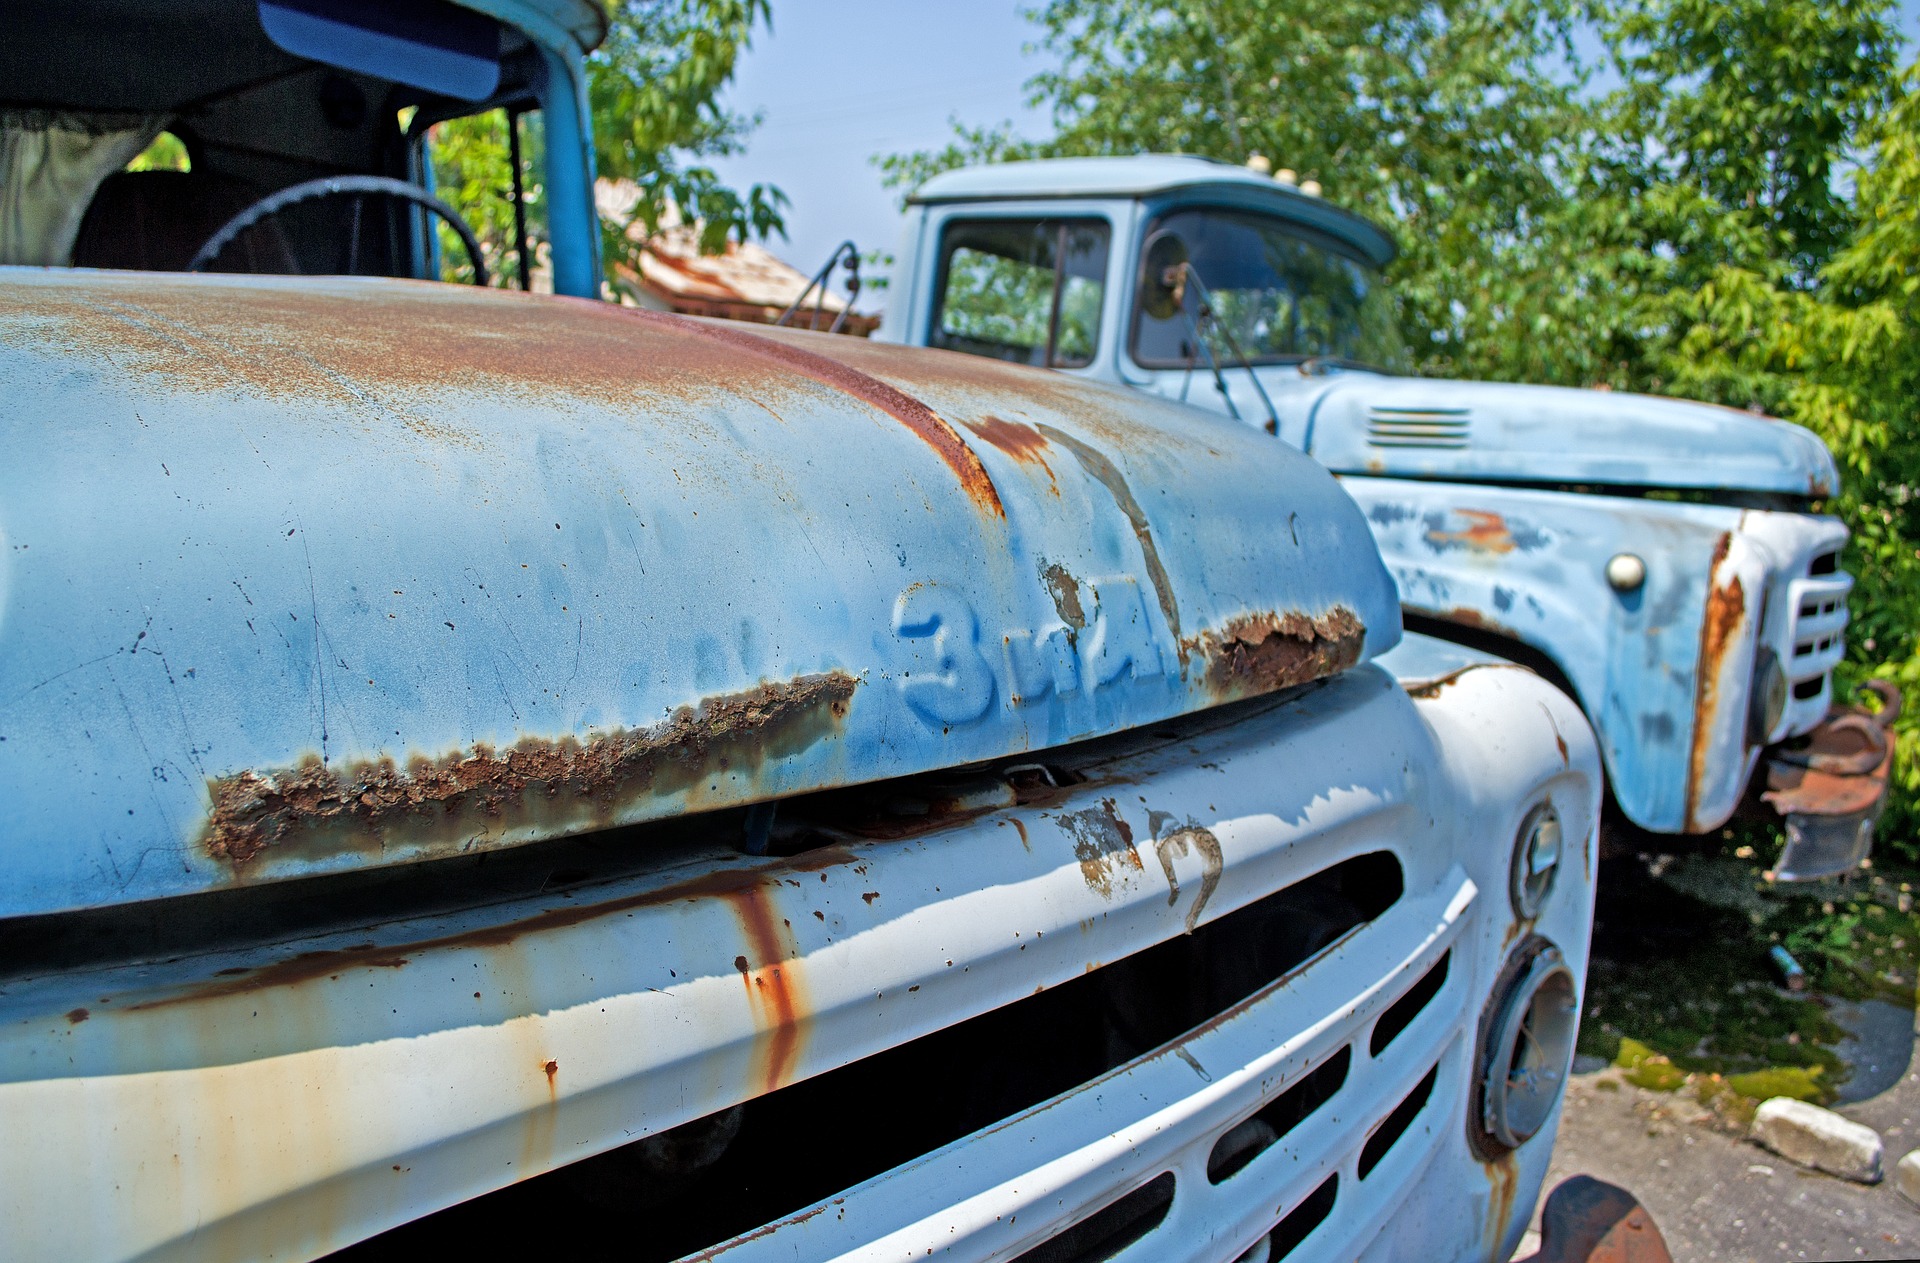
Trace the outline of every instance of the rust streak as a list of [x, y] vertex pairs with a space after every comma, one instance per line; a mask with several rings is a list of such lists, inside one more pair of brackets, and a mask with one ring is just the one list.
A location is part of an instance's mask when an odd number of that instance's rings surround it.
[[1513, 1211], [1518, 1188], [1518, 1177], [1513, 1155], [1509, 1152], [1496, 1159], [1482, 1163], [1489, 1181], [1490, 1199], [1488, 1219], [1484, 1231], [1491, 1242], [1497, 1245]]
[[664, 313], [621, 309], [647, 323], [669, 324], [676, 332], [691, 333], [778, 362], [818, 382], [860, 400], [895, 418], [929, 446], [954, 472], [967, 494], [981, 507], [1004, 519], [1005, 511], [999, 495], [977, 454], [968, 446], [953, 427], [919, 399], [843, 363], [803, 348], [724, 325], [691, 321]]
[[1317, 618], [1302, 614], [1266, 612], [1239, 616], [1220, 630], [1201, 633], [1183, 644], [1183, 654], [1196, 653], [1206, 662], [1206, 685], [1221, 700], [1254, 696], [1321, 679], [1348, 668], [1358, 662], [1364, 643], [1364, 627], [1357, 615], [1344, 606], [1336, 606]]
[[1162, 563], [1146, 516], [1121, 472], [1107, 456], [1096, 449], [1051, 426], [1041, 425], [1038, 430], [1050, 441], [1065, 447], [1073, 454], [1088, 474], [1105, 487], [1130, 523], [1143, 554], [1143, 559], [1160, 607], [1174, 637], [1181, 646], [1179, 654], [1184, 668], [1189, 649], [1181, 638], [1180, 616], [1170, 577]]
[[735, 892], [727, 898], [757, 963], [742, 954], [735, 962], [764, 1034], [758, 1049], [755, 1075], [765, 1092], [773, 1092], [791, 1081], [808, 1019], [797, 954], [790, 928], [780, 921], [768, 897], [769, 886], [754, 883]]
[[745, 868], [715, 870], [659, 888], [589, 904], [567, 904], [511, 922], [383, 948], [372, 943], [305, 953], [255, 969], [223, 970], [217, 980], [172, 996], [128, 1006], [128, 1011], [155, 1009], [336, 976], [351, 969], [405, 967], [412, 957], [434, 951], [504, 948], [529, 935], [546, 933], [645, 908], [712, 898], [738, 899], [742, 892], [765, 883], [776, 883], [791, 874], [819, 872], [825, 881], [825, 869], [856, 864], [857, 858], [845, 845], [830, 844], [788, 859]]
[[639, 731], [618, 730], [588, 741], [525, 739], [503, 753], [481, 744], [437, 761], [416, 757], [404, 773], [389, 759], [351, 764], [337, 771], [311, 756], [293, 769], [262, 773], [249, 770], [214, 779], [209, 786], [213, 806], [200, 845], [213, 858], [242, 867], [265, 851], [312, 833], [418, 831], [449, 823], [511, 824], [514, 818], [538, 818], [541, 799], [590, 804], [603, 819], [620, 798], [689, 788], [717, 769], [757, 765], [762, 759], [803, 750], [845, 716], [858, 679], [837, 670], [703, 700], [698, 707], [683, 707], [660, 725]]
[[1047, 439], [1032, 426], [989, 415], [981, 422], [966, 422], [968, 430], [1019, 462], [1039, 465], [1052, 478], [1052, 469], [1044, 457], [1048, 447]]
[[350, 969], [401, 968], [409, 963], [408, 955], [370, 943], [345, 948], [310, 951], [253, 970], [224, 971], [218, 980], [195, 988], [183, 994], [127, 1006], [129, 1012], [172, 1007], [179, 1004], [275, 987], [293, 986], [318, 979], [333, 978]]
[[1698, 798], [1704, 789], [1713, 727], [1718, 705], [1718, 680], [1725, 655], [1745, 616], [1745, 596], [1741, 580], [1736, 574], [1723, 588], [1716, 584], [1718, 574], [1730, 551], [1731, 533], [1722, 533], [1715, 549], [1709, 570], [1709, 580], [1696, 673], [1696, 695], [1683, 820], [1689, 830], [1697, 829]]

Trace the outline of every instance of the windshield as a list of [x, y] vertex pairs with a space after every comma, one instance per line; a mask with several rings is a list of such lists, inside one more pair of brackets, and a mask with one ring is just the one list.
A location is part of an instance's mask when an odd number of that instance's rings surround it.
[[1110, 236], [1108, 222], [1096, 219], [955, 220], [944, 233], [931, 345], [1043, 367], [1081, 367], [1091, 362], [1097, 346]]
[[545, 64], [530, 39], [504, 24], [448, 0], [211, 0], [177, 11], [129, 0], [32, 7], [0, 0], [9, 40], [0, 42], [0, 263], [135, 270], [402, 276], [552, 289], [554, 249], [545, 176]]
[[[1151, 226], [1146, 245], [1157, 259], [1167, 257], [1170, 235], [1212, 299], [1211, 313], [1252, 363], [1291, 363], [1318, 356], [1397, 370], [1408, 359], [1376, 271], [1329, 239], [1274, 217], [1225, 210], [1194, 209], [1163, 216]], [[1136, 304], [1131, 355], [1143, 367], [1190, 368], [1210, 349], [1218, 357], [1226, 345], [1216, 329], [1206, 328], [1207, 348], [1195, 345], [1197, 305], [1190, 301], [1174, 310], [1146, 301], [1148, 289], [1158, 281], [1142, 263], [1142, 301]]]

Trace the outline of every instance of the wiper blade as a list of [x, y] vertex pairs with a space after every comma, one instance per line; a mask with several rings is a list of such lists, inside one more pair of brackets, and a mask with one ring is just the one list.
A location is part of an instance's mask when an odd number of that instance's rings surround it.
[[[1196, 342], [1207, 355], [1208, 362], [1231, 415], [1236, 419], [1241, 419], [1224, 382], [1224, 378], [1200, 329], [1201, 319], [1210, 319], [1241, 368], [1246, 371], [1268, 414], [1266, 429], [1269, 434], [1278, 435], [1279, 419], [1275, 408], [1250, 360], [1214, 309], [1210, 291], [1188, 260], [1168, 268], [1167, 285], [1179, 293], [1182, 312], [1187, 314]], [[1190, 283], [1200, 307], [1198, 319], [1186, 306], [1186, 291]]]

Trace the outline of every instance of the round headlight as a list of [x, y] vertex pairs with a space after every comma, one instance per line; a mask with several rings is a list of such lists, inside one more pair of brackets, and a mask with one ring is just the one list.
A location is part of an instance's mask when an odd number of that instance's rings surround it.
[[1556, 811], [1550, 802], [1536, 805], [1522, 823], [1515, 842], [1510, 875], [1510, 898], [1516, 914], [1525, 920], [1537, 917], [1552, 886], [1562, 853], [1563, 829]]
[[1544, 1128], [1552, 1118], [1571, 1063], [1578, 1026], [1578, 997], [1576, 980], [1557, 949], [1537, 936], [1524, 943], [1503, 973], [1508, 984], [1498, 990], [1483, 1027], [1475, 1136], [1479, 1148], [1496, 1154], [1518, 1148]]

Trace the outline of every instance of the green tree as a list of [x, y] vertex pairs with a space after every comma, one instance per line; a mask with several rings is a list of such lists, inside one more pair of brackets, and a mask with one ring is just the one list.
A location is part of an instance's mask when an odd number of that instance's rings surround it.
[[[737, 153], [758, 119], [726, 108], [720, 99], [756, 29], [771, 23], [770, 0], [621, 0], [611, 8], [609, 36], [588, 59], [589, 95], [599, 176], [633, 182], [638, 194], [631, 207], [615, 217], [602, 210], [602, 247], [609, 280], [620, 264], [635, 265], [640, 247], [629, 230], [637, 227], [642, 238], [657, 231], [670, 208], [702, 225], [701, 247], [716, 254], [730, 241], [783, 233], [784, 193], [765, 183], [738, 190], [720, 179], [707, 160]], [[440, 192], [476, 229], [494, 284], [514, 284], [512, 177], [506, 113], [496, 110], [438, 125], [434, 131], [435, 175]], [[531, 253], [539, 258], [546, 240], [539, 127], [522, 124], [521, 134]], [[458, 245], [443, 231], [443, 257], [460, 261]]]

